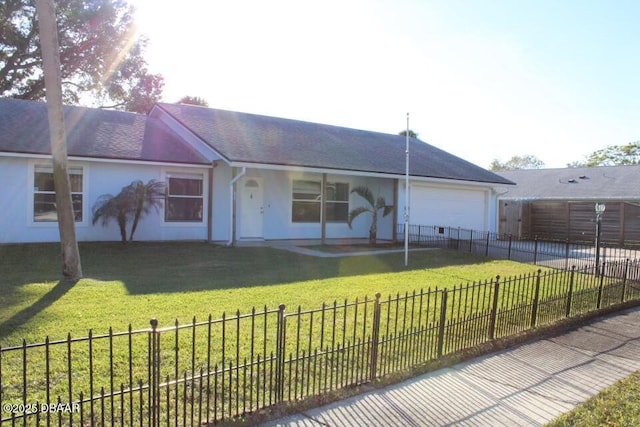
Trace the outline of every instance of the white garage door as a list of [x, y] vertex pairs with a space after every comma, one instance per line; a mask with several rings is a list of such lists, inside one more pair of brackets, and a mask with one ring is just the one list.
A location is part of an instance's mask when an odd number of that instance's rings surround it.
[[413, 184], [411, 188], [410, 201], [410, 223], [420, 225], [434, 225], [456, 227], [478, 230], [484, 230], [488, 227], [486, 219], [487, 213], [485, 195], [485, 191], [427, 187]]

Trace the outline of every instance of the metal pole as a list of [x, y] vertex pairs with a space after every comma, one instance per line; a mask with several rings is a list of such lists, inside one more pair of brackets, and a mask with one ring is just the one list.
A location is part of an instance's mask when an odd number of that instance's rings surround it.
[[600, 268], [599, 264], [600, 260], [600, 250], [601, 222], [601, 218], [600, 214], [597, 214], [596, 221], [596, 249], [595, 247], [596, 252], [595, 257], [596, 271], [596, 275], [600, 275]]
[[596, 275], [600, 275], [600, 269], [599, 265], [600, 259], [601, 234], [601, 219], [602, 215], [605, 211], [606, 208], [604, 204], [597, 203], [595, 204], [596, 222], [596, 239], [595, 243], [596, 257], [595, 261], [596, 267]]
[[405, 239], [404, 244], [405, 253], [404, 262], [405, 267], [409, 266], [408, 265], [408, 255], [409, 237], [408, 233], [409, 219], [409, 205], [410, 201], [409, 196], [409, 113], [407, 113], [407, 126], [405, 138], [405, 146], [406, 144], [405, 155], [406, 164], [405, 167], [405, 196], [404, 219], [404, 230], [405, 234], [404, 239]]

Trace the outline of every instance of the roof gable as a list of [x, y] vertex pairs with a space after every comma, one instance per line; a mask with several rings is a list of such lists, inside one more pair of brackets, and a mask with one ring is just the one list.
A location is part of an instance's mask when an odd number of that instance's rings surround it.
[[[65, 106], [64, 110], [67, 138], [68, 156], [143, 161], [205, 164], [206, 160], [177, 136], [161, 121], [144, 115], [119, 111], [81, 107]], [[45, 103], [4, 98], [0, 98], [0, 151], [28, 154], [50, 154], [50, 141], [47, 108]]]
[[[251, 163], [321, 168], [401, 175], [405, 173], [405, 137], [401, 136], [301, 121], [215, 109], [183, 104], [163, 104], [157, 105], [191, 130], [230, 162]], [[492, 183], [511, 184], [508, 180], [419, 140], [410, 138], [410, 172], [412, 176]]]

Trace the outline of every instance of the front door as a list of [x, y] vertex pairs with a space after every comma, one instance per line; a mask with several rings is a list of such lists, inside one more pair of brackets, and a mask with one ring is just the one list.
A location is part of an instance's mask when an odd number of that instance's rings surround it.
[[240, 215], [240, 238], [263, 238], [263, 213], [264, 209], [263, 202], [263, 195], [262, 180], [259, 178], [246, 178], [242, 181]]

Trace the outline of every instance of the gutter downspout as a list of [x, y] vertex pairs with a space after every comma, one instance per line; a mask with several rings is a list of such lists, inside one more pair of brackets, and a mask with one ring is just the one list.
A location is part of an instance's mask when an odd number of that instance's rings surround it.
[[208, 218], [207, 223], [207, 242], [212, 244], [213, 238], [213, 195], [214, 193], [213, 188], [214, 170], [217, 166], [217, 161], [212, 161], [211, 167], [208, 171], [208, 192], [207, 215]]
[[230, 237], [227, 243], [227, 246], [232, 246], [234, 242], [235, 228], [236, 222], [234, 217], [235, 207], [235, 183], [246, 174], [246, 167], [243, 166], [239, 174], [237, 175], [231, 180], [229, 185], [230, 193]]

